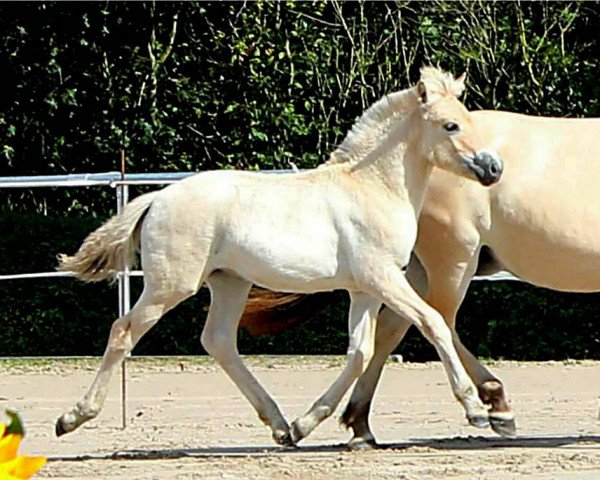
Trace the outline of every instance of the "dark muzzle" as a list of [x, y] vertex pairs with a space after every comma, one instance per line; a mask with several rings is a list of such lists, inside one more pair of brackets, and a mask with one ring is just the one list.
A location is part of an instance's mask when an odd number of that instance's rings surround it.
[[487, 186], [491, 185], [499, 181], [502, 175], [503, 169], [503, 163], [500, 158], [488, 152], [483, 151], [476, 154], [473, 158], [473, 162], [471, 168], [482, 185]]

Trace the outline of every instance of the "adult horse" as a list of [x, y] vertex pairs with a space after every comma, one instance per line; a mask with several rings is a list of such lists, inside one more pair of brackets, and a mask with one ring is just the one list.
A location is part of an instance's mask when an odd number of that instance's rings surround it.
[[[600, 149], [600, 119], [543, 118], [498, 111], [472, 112], [472, 119], [487, 141], [502, 156], [505, 166], [503, 180], [488, 190], [437, 169], [432, 172], [420, 216], [417, 242], [406, 272], [410, 283], [431, 306], [441, 313], [453, 332], [454, 343], [464, 366], [478, 388], [480, 399], [491, 407], [489, 418], [493, 429], [502, 435], [513, 436], [516, 432], [515, 422], [501, 381], [484, 366], [463, 346], [454, 330], [457, 312], [474, 274], [489, 274], [505, 269], [531, 284], [562, 291], [581, 292], [600, 291]], [[377, 325], [375, 353], [366, 372], [359, 379], [341, 421], [353, 430], [354, 436], [349, 445], [358, 447], [376, 443], [368, 423], [370, 404], [386, 358], [402, 339], [410, 324], [385, 307], [380, 314]], [[269, 326], [260, 324], [263, 313], [273, 306], [279, 308], [271, 321], [294, 313], [285, 308], [287, 302], [296, 310], [318, 310], [332, 301], [331, 295], [323, 294], [315, 298], [285, 297], [259, 292], [249, 306], [252, 310], [242, 322], [265, 331]]]
[[[138, 197], [86, 239], [75, 256], [62, 256], [59, 269], [72, 271], [84, 281], [103, 280], [131, 262], [134, 249], [139, 243], [145, 288], [130, 313], [114, 321], [100, 368], [84, 398], [56, 421], [57, 436], [69, 432], [98, 415], [106, 397], [109, 378], [125, 356], [165, 312], [192, 295], [206, 282], [211, 292], [211, 305], [201, 341], [254, 407], [262, 421], [271, 428], [275, 441], [288, 446], [301, 439], [332, 413], [346, 391], [366, 367], [372, 355], [377, 313], [384, 302], [419, 328], [438, 350], [457, 398], [462, 404], [471, 423], [478, 425], [487, 424], [487, 411], [457, 356], [449, 329], [440, 315], [420, 298], [407, 282], [401, 269], [407, 264], [417, 235], [417, 220], [427, 182], [434, 165], [489, 186], [500, 178], [502, 163], [483, 143], [464, 106], [456, 99], [464, 87], [463, 78], [457, 79], [434, 68], [425, 68], [417, 86], [385, 97], [368, 110], [334, 154], [345, 161], [339, 165], [296, 174], [274, 176], [248, 172], [220, 171], [202, 173], [152, 193]], [[251, 284], [288, 292], [315, 292], [344, 288], [351, 293], [349, 320], [350, 339], [346, 367], [325, 394], [290, 428], [274, 401], [247, 369], [237, 351], [236, 332]], [[381, 119], [390, 120], [383, 136]]]

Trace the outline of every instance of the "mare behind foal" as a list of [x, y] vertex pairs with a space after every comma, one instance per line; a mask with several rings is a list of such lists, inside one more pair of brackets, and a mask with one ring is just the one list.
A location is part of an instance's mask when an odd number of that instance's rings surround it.
[[[482, 401], [490, 406], [489, 419], [493, 429], [503, 436], [514, 436], [517, 427], [501, 381], [464, 346], [454, 330], [456, 315], [474, 275], [508, 270], [529, 283], [561, 291], [600, 292], [600, 190], [600, 118], [576, 119], [536, 117], [500, 111], [471, 111], [472, 118], [490, 146], [500, 153], [506, 168], [502, 181], [490, 189], [482, 188], [474, 182], [466, 182], [439, 169], [432, 172], [419, 219], [418, 238], [406, 272], [410, 283], [444, 318], [453, 331], [455, 347], [468, 373], [477, 387]], [[375, 352], [367, 370], [358, 380], [341, 421], [354, 430], [350, 446], [359, 448], [375, 442], [368, 421], [371, 402], [386, 358], [402, 339], [410, 325], [385, 306], [377, 321]], [[273, 331], [278, 324], [280, 314], [299, 319], [296, 312], [317, 311], [328, 305], [333, 297], [325, 293], [315, 296], [286, 295], [260, 292], [249, 303], [249, 313], [241, 321], [256, 331]]]
[[[274, 440], [287, 446], [300, 440], [331, 414], [355, 379], [363, 373], [373, 353], [376, 317], [382, 302], [418, 327], [436, 348], [444, 364], [454, 392], [472, 424], [487, 425], [487, 413], [452, 344], [452, 336], [442, 317], [419, 297], [405, 279], [402, 269], [407, 263], [417, 235], [417, 220], [427, 182], [434, 165], [488, 186], [499, 179], [503, 163], [485, 145], [473, 127], [469, 113], [456, 97], [464, 90], [463, 78], [457, 79], [436, 69], [424, 68], [418, 86], [384, 97], [366, 112], [334, 154], [344, 160], [341, 164], [302, 173], [274, 176], [246, 172], [220, 171], [202, 173], [156, 192], [140, 196], [88, 237], [74, 256], [61, 256], [60, 269], [73, 271], [81, 280], [96, 281], [109, 277], [132, 260], [134, 250], [139, 241], [145, 289], [132, 310], [113, 324], [104, 357], [96, 378], [82, 400], [57, 420], [56, 434], [68, 433], [99, 414], [105, 400], [110, 376], [130, 350], [164, 313], [195, 293], [206, 282], [211, 292], [211, 305], [202, 337], [203, 346], [218, 362], [258, 412], [259, 418], [272, 429]], [[350, 292], [349, 332], [350, 338], [346, 368], [324, 395], [317, 400], [308, 413], [289, 426], [272, 398], [247, 369], [237, 351], [236, 330], [252, 283], [278, 291], [309, 293], [343, 288]]]
[[[538, 117], [499, 111], [472, 112], [472, 118], [491, 146], [501, 154], [506, 167], [502, 182], [490, 189], [482, 189], [473, 182], [464, 183], [460, 189], [456, 177], [439, 170], [432, 172], [419, 222], [419, 230], [415, 253], [407, 269], [407, 278], [428, 303], [441, 313], [453, 330], [454, 342], [461, 360], [477, 387], [482, 401], [490, 406], [489, 417], [493, 429], [501, 435], [515, 436], [516, 424], [502, 382], [484, 365], [464, 347], [454, 329], [457, 313], [475, 273], [489, 274], [505, 270], [532, 284], [560, 291], [581, 292], [600, 292], [600, 118], [579, 119]], [[385, 307], [379, 316], [376, 337], [376, 351], [369, 367], [357, 383], [343, 419], [354, 431], [353, 443], [372, 442], [374, 438], [368, 423], [369, 407], [386, 358], [402, 339], [410, 325]]]

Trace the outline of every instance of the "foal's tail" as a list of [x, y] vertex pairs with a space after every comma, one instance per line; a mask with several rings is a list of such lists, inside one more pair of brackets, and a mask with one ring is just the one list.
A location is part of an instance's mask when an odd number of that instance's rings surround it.
[[139, 238], [137, 234], [143, 218], [155, 197], [158, 191], [139, 196], [125, 206], [122, 212], [112, 217], [99, 228], [87, 236], [76, 254], [71, 257], [60, 253], [58, 271], [72, 271], [77, 278], [88, 282], [99, 281], [115, 275], [117, 271], [130, 266], [133, 262], [135, 252], [139, 244]]
[[260, 289], [253, 289], [251, 293], [242, 316], [240, 325], [245, 326], [252, 335], [276, 334], [288, 329], [297, 324], [310, 319], [322, 311], [334, 301], [336, 292], [322, 292], [314, 294], [297, 294], [281, 293]]

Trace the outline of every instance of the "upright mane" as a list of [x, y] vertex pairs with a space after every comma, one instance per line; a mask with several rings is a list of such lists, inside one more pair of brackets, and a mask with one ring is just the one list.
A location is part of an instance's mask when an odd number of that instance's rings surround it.
[[417, 105], [417, 96], [414, 88], [410, 88], [386, 95], [368, 108], [354, 124], [340, 145], [331, 154], [325, 165], [330, 165], [358, 161], [371, 151], [381, 138], [384, 133], [389, 130], [390, 125], [393, 121], [403, 117], [406, 113]]
[[430, 103], [440, 98], [447, 96], [454, 96], [458, 97], [464, 92], [464, 76], [460, 78], [460, 81], [455, 80], [452, 74], [443, 71], [434, 67], [422, 67], [420, 71], [421, 76], [420, 81], [426, 88]]
[[[365, 157], [377, 144], [389, 130], [392, 123], [403, 118], [407, 113], [420, 104], [417, 89], [413, 87], [386, 95], [368, 108], [354, 124], [340, 145], [331, 153], [330, 157], [324, 164], [325, 166], [350, 162], [355, 162]], [[457, 83], [451, 74], [434, 67], [423, 67], [420, 71], [420, 81], [425, 87], [431, 101], [450, 95], [459, 96], [465, 87], [461, 82]]]

